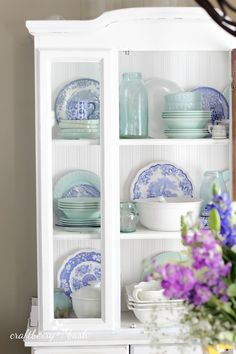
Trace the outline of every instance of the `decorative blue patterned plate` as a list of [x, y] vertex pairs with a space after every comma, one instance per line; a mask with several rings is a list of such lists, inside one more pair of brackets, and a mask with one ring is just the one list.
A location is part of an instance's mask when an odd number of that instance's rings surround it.
[[81, 250], [70, 256], [65, 259], [61, 267], [58, 272], [58, 287], [64, 289], [65, 294], [70, 297], [71, 293], [79, 289], [89, 285], [93, 281], [101, 281], [101, 252], [97, 250]]
[[215, 120], [222, 120], [229, 119], [229, 105], [226, 99], [222, 93], [215, 89], [210, 87], [198, 87], [192, 90], [193, 91], [197, 91], [201, 93], [202, 99], [202, 109], [207, 111], [211, 111], [212, 113], [211, 119], [213, 124]]
[[65, 174], [58, 180], [54, 186], [53, 199], [54, 197], [54, 210], [57, 215], [58, 213], [58, 199], [61, 198], [89, 197], [95, 198], [100, 197], [100, 180], [99, 176], [92, 172], [87, 170], [75, 170]]
[[131, 199], [133, 200], [145, 198], [149, 198], [162, 196], [167, 197], [182, 197], [184, 196], [193, 197], [193, 186], [191, 181], [186, 172], [171, 163], [162, 161], [160, 162], [154, 162], [146, 166], [139, 171], [135, 177], [133, 181], [130, 189]]
[[88, 116], [91, 120], [100, 118], [100, 85], [98, 81], [92, 79], [86, 78], [80, 78], [82, 79], [75, 80], [64, 86], [64, 87], [59, 93], [55, 102], [55, 114], [58, 124], [61, 119], [76, 119], [70, 116], [69, 111], [71, 111], [71, 107], [75, 102], [82, 101], [89, 101], [94, 103], [95, 107], [93, 112]]

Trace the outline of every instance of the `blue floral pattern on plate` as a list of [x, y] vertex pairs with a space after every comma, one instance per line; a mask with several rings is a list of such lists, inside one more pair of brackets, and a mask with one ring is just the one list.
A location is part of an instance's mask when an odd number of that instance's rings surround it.
[[168, 197], [181, 197], [185, 196], [192, 197], [193, 195], [193, 186], [191, 181], [185, 172], [181, 169], [170, 163], [162, 162], [155, 162], [143, 168], [136, 176], [131, 186], [131, 199], [135, 200], [137, 199], [157, 197], [161, 196]]
[[229, 119], [229, 105], [226, 99], [222, 93], [215, 89], [210, 87], [198, 87], [194, 89], [191, 91], [196, 91], [201, 93], [202, 103], [202, 109], [207, 111], [211, 111], [212, 113], [212, 122], [213, 124], [215, 120], [222, 120]]
[[63, 197], [67, 198], [82, 197], [100, 197], [100, 191], [94, 186], [87, 184], [81, 184], [79, 185], [73, 186], [72, 188], [63, 195]]
[[65, 259], [62, 266], [58, 272], [58, 287], [63, 289], [66, 295], [70, 297], [71, 293], [81, 288], [89, 285], [93, 281], [101, 281], [101, 252], [97, 250], [82, 250]]
[[100, 85], [98, 81], [93, 79], [85, 78], [80, 78], [82, 79], [75, 80], [64, 86], [62, 90], [59, 93], [56, 99], [55, 104], [55, 116], [58, 123], [61, 119], [71, 119], [70, 114], [68, 114], [68, 111], [73, 102], [78, 101], [82, 101], [87, 100], [94, 103], [95, 107], [94, 111], [89, 115], [89, 119], [100, 119]]

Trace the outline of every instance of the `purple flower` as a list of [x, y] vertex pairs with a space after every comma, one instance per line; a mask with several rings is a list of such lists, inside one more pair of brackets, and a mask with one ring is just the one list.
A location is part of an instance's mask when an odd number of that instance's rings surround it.
[[201, 305], [209, 301], [212, 295], [212, 294], [208, 286], [203, 284], [198, 283], [198, 284], [195, 285], [193, 299], [193, 304], [197, 306]]
[[160, 267], [159, 270], [162, 277], [162, 282], [161, 284], [164, 289], [164, 295], [168, 297], [168, 298], [181, 299], [187, 300], [189, 296], [189, 292], [194, 288], [196, 281], [193, 271], [188, 267], [180, 265], [167, 264], [163, 267]]
[[220, 216], [221, 224], [221, 228], [220, 232], [223, 239], [223, 243], [228, 246], [231, 247], [235, 244], [236, 244], [236, 225], [232, 225], [231, 219], [232, 213], [231, 201], [227, 193], [223, 193], [222, 195], [215, 195], [212, 203], [208, 205], [208, 210], [215, 209], [217, 210]]

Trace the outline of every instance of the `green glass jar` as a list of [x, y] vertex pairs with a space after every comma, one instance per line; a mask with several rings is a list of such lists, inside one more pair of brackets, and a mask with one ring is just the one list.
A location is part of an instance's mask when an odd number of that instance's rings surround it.
[[131, 72], [127, 73], [123, 73], [121, 82], [120, 87], [120, 97], [119, 101], [120, 119], [120, 138], [146, 138], [148, 135], [148, 99], [147, 92], [142, 80], [142, 74], [139, 72]]
[[134, 232], [136, 231], [136, 227], [138, 220], [138, 212], [135, 204], [131, 202], [121, 202], [120, 205], [120, 231], [126, 233]]

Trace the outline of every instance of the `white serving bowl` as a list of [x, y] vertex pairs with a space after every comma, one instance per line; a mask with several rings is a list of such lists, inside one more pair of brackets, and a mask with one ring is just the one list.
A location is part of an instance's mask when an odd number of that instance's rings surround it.
[[91, 285], [80, 289], [75, 291], [71, 294], [73, 309], [75, 313], [78, 318], [100, 318], [101, 316], [101, 291], [100, 286], [101, 286], [100, 282], [91, 282]]
[[192, 215], [192, 221], [196, 222], [200, 214], [202, 200], [194, 198], [175, 197], [173, 198], [165, 198], [165, 201], [160, 201], [159, 198], [151, 198], [136, 200], [137, 207], [141, 224], [149, 229], [159, 231], [179, 231], [181, 228], [181, 216], [185, 216], [190, 211]]
[[171, 304], [167, 304], [164, 306], [157, 305], [156, 309], [151, 308], [141, 309], [133, 309], [134, 314], [139, 321], [144, 324], [149, 323], [152, 321], [155, 310], [156, 312], [158, 317], [157, 319], [158, 325], [163, 327], [167, 327], [179, 324], [182, 315], [184, 311], [184, 307], [182, 305], [180, 306], [172, 306]]
[[101, 300], [89, 299], [80, 299], [73, 296], [73, 293], [72, 295], [72, 301], [73, 309], [75, 313], [78, 318], [100, 318], [101, 316]]

